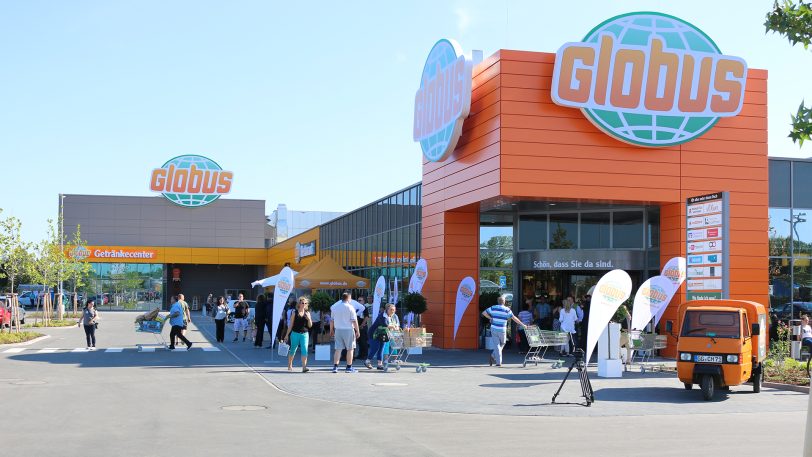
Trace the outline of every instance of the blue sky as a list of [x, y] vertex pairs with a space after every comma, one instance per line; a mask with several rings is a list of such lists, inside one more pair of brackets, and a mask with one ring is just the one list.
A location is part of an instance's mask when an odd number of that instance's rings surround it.
[[791, 47], [782, 37], [764, 34], [763, 20], [773, 1], [596, 1], [562, 2], [503, 0], [483, 1], [337, 2], [203, 1], [18, 1], [0, 2], [0, 152], [4, 170], [0, 203], [4, 213], [22, 218], [26, 238], [33, 241], [44, 237], [46, 219], [57, 215], [59, 193], [130, 195], [148, 195], [149, 170], [180, 154], [200, 154], [211, 158], [236, 174], [231, 198], [265, 199], [268, 213], [283, 202], [291, 209], [347, 211], [420, 180], [420, 147], [411, 140], [413, 99], [427, 53], [438, 38], [456, 38], [466, 51], [481, 49], [487, 56], [501, 48], [554, 52], [565, 42], [578, 40], [595, 25], [616, 14], [641, 10], [659, 11], [678, 16], [704, 30], [726, 54], [743, 56], [750, 67], [769, 69], [770, 155], [810, 157], [810, 145], [800, 149], [787, 139], [789, 116], [803, 99], [812, 100], [812, 51]]

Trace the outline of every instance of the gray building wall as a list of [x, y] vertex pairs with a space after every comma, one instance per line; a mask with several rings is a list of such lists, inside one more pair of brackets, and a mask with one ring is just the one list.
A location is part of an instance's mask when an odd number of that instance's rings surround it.
[[196, 208], [184, 208], [169, 202], [161, 196], [147, 197], [87, 195], [69, 195], [64, 195], [64, 227], [66, 239], [71, 240], [79, 224], [82, 239], [89, 245], [159, 246], [221, 248], [265, 248], [265, 202], [261, 200], [238, 200], [221, 198], [207, 206]]

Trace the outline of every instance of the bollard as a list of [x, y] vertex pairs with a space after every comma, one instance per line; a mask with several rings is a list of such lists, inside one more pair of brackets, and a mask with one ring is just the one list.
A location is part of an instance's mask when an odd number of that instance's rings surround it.
[[801, 319], [791, 319], [789, 323], [791, 331], [791, 339], [790, 356], [796, 360], [800, 360], [801, 356], [801, 334], [802, 336], [801, 327]]

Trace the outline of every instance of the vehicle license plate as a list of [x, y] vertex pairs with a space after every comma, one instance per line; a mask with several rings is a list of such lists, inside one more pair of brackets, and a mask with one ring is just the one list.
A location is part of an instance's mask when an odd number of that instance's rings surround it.
[[720, 355], [695, 355], [694, 360], [696, 362], [717, 363], [721, 363], [722, 361], [722, 356]]

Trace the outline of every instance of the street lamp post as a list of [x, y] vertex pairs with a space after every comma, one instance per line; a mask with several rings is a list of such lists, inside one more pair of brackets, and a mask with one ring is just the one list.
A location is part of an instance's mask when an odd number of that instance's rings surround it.
[[64, 298], [62, 295], [63, 291], [63, 271], [64, 261], [63, 256], [65, 255], [64, 246], [64, 202], [65, 194], [60, 193], [60, 251], [59, 282], [58, 280], [59, 286], [58, 296], [60, 301], [58, 305], [59, 309], [62, 307]]

